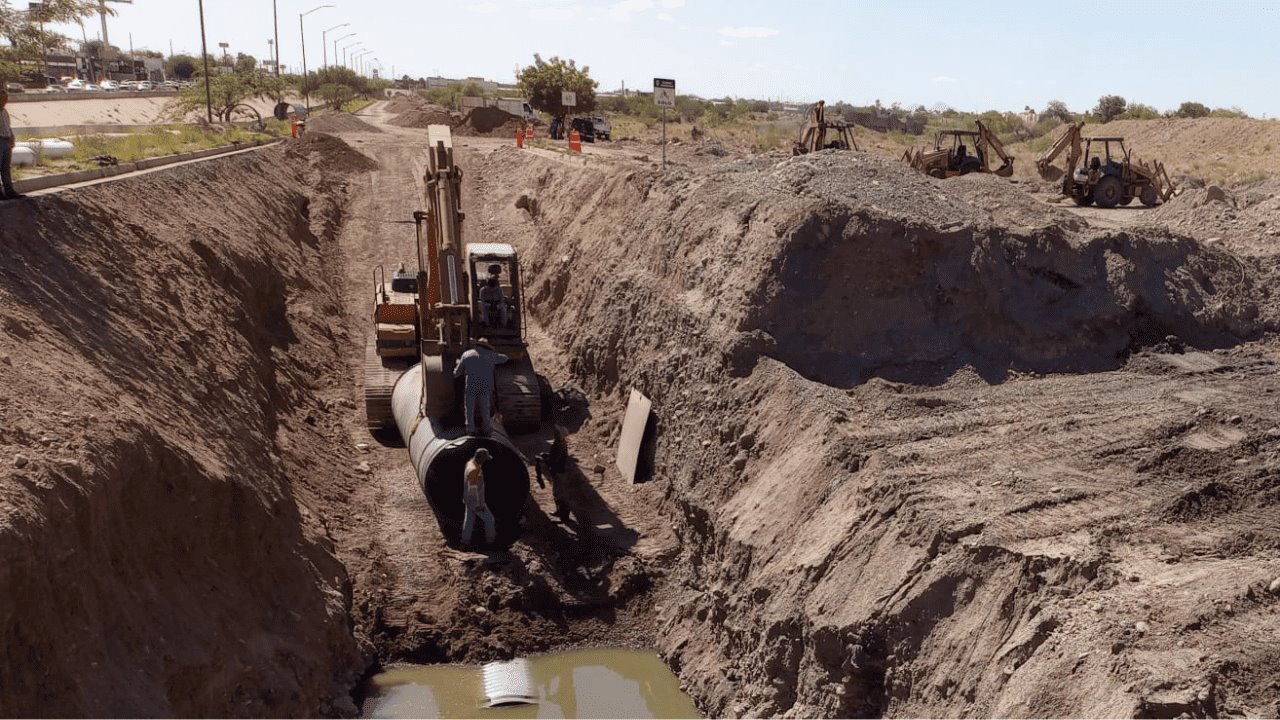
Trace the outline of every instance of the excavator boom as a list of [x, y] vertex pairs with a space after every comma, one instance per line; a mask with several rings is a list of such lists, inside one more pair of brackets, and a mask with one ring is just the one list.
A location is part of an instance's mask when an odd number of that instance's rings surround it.
[[981, 122], [977, 120], [976, 124], [978, 132], [978, 142], [983, 145], [983, 157], [989, 161], [989, 154], [993, 151], [1001, 160], [1003, 165], [991, 172], [1001, 177], [1010, 177], [1013, 173], [1014, 156], [1009, 154], [996, 135], [992, 132]]

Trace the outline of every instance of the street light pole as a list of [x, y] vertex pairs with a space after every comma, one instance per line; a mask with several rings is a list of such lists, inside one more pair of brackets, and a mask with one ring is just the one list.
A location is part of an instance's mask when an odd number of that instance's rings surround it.
[[304, 104], [309, 110], [309, 101], [308, 72], [306, 63], [305, 40], [305, 29], [303, 19], [305, 16], [321, 9], [335, 7], [332, 5], [322, 5], [300, 14], [299, 13], [303, 75], [302, 73], [302, 85], [304, 92]]
[[327, 32], [343, 27], [347, 27], [351, 23], [343, 23], [322, 31], [322, 49], [324, 60], [323, 59], [322, 69], [326, 69], [328, 67], [327, 60], [327, 50], [328, 46], [327, 41]]
[[343, 66], [349, 68], [347, 51], [363, 45], [363, 41], [357, 41], [343, 47]]
[[361, 34], [357, 32], [348, 32], [347, 35], [340, 37], [334, 38], [333, 45], [333, 64], [338, 65], [338, 44], [349, 37], [354, 37]]
[[199, 0], [199, 6], [202, 42], [202, 52], [204, 71], [204, 77], [206, 93], [206, 99], [207, 119], [209, 124], [212, 125], [212, 110], [211, 89], [209, 71], [206, 34], [203, 7], [203, 0]]
[[364, 59], [366, 55], [372, 53], [372, 49], [365, 49], [357, 53], [355, 60], [357, 64], [357, 74], [364, 76]]

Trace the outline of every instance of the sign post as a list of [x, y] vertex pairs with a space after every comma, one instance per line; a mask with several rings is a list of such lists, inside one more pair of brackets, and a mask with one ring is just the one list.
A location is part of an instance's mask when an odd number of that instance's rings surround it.
[[654, 103], [663, 108], [662, 155], [663, 168], [666, 168], [666, 150], [667, 140], [666, 136], [667, 108], [675, 108], [676, 86], [674, 79], [654, 78]]

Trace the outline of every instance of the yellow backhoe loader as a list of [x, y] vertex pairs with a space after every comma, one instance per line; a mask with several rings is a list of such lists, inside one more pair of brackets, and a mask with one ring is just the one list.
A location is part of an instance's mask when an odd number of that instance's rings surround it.
[[[905, 152], [902, 159], [914, 168], [936, 178], [948, 178], [975, 172], [992, 173], [1002, 177], [1010, 177], [1013, 172], [1014, 156], [1010, 155], [996, 136], [982, 122], [976, 121], [976, 131], [956, 130], [944, 130], [937, 133], [933, 150], [913, 149]], [[1003, 162], [997, 169], [991, 169], [992, 154]]]
[[[793, 146], [793, 155], [799, 155], [826, 149], [859, 150], [853, 136], [852, 124], [842, 121], [826, 121], [825, 116], [825, 101], [820, 100], [809, 108], [806, 123], [802, 128], [800, 138]], [[828, 142], [827, 137], [828, 132], [832, 132], [836, 137]]]
[[[1036, 166], [1042, 178], [1054, 181], [1061, 172], [1062, 192], [1080, 206], [1095, 204], [1101, 208], [1112, 208], [1118, 205], [1128, 205], [1136, 198], [1148, 207], [1167, 201], [1177, 193], [1163, 163], [1156, 161], [1146, 162], [1133, 158], [1122, 137], [1101, 137], [1083, 138], [1082, 133], [1083, 123], [1071, 123], [1055, 143], [1036, 159]], [[1066, 172], [1052, 166], [1053, 161], [1066, 150]]]

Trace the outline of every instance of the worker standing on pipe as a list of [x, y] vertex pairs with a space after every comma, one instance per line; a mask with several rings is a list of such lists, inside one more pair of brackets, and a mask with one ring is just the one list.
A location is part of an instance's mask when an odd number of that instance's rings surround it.
[[477, 430], [477, 414], [482, 434], [488, 435], [492, 429], [490, 414], [491, 403], [495, 387], [494, 370], [496, 366], [507, 362], [509, 357], [495, 350], [486, 338], [479, 338], [473, 347], [462, 354], [454, 370], [454, 378], [465, 376], [464, 410], [467, 435], [475, 435]]
[[483, 471], [483, 466], [490, 458], [490, 452], [484, 448], [479, 448], [465, 466], [464, 477], [465, 482], [464, 493], [464, 519], [461, 539], [464, 545], [471, 545], [476, 518], [480, 519], [484, 526], [485, 540], [486, 544], [492, 544], [495, 539], [495, 520], [485, 501], [485, 485]]

